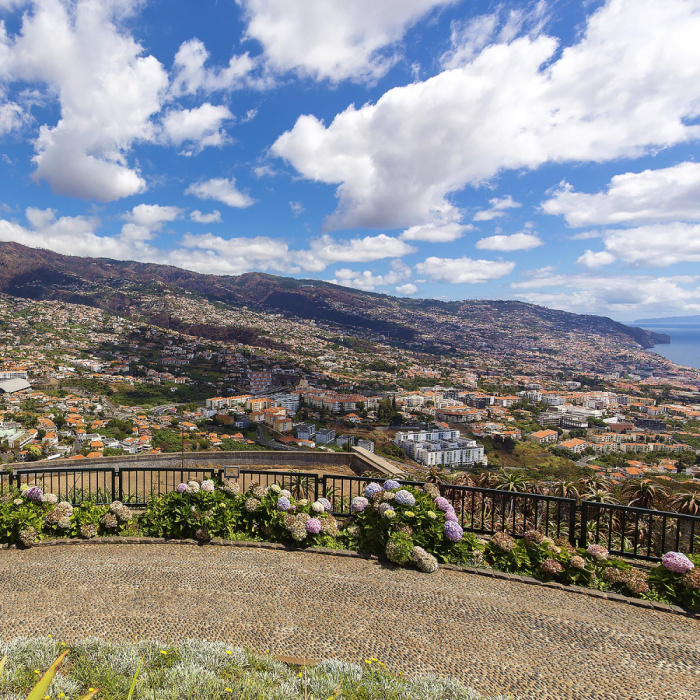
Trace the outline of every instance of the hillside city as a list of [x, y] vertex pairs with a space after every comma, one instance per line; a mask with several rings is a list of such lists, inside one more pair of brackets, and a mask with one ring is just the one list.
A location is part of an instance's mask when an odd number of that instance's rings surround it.
[[[222, 307], [191, 294], [168, 299], [168, 310], [183, 322], [249, 327], [272, 342], [254, 344], [206, 339], [120, 317], [92, 307], [56, 301], [35, 301], [7, 296], [0, 297], [0, 440], [6, 469], [14, 463], [166, 452], [281, 449], [330, 450], [364, 449], [399, 463], [406, 473], [422, 476], [430, 469], [452, 472], [515, 469], [539, 479], [574, 479], [595, 473], [618, 482], [644, 476], [670, 481], [700, 476], [700, 371], [677, 365], [630, 342], [603, 335], [572, 333], [533, 338], [515, 320], [508, 341], [466, 348], [460, 355], [430, 355], [371, 339], [344, 335], [331, 325], [244, 308]], [[140, 305], [153, 309], [163, 305], [162, 297], [143, 295]]]

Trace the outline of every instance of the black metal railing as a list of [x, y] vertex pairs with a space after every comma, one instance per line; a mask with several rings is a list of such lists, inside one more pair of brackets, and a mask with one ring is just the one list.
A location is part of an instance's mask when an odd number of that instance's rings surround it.
[[656, 561], [668, 550], [679, 551], [692, 554], [700, 551], [700, 517], [678, 513], [587, 501], [583, 501], [580, 505], [579, 546], [586, 546], [591, 543], [602, 544], [613, 554], [621, 556]]
[[219, 470], [212, 468], [183, 468], [171, 467], [163, 468], [159, 467], [139, 468], [128, 467], [119, 469], [118, 474], [118, 499], [124, 503], [137, 507], [145, 506], [150, 498], [161, 496], [174, 490], [178, 484], [194, 480], [201, 481], [207, 479], [216, 479], [219, 475]]
[[[439, 484], [440, 494], [452, 504], [464, 529], [477, 534], [492, 535], [502, 530], [519, 539], [529, 530], [537, 530], [553, 538], [566, 538], [571, 544], [584, 547], [590, 544], [602, 544], [614, 555], [657, 562], [665, 552], [671, 550], [692, 554], [700, 552], [700, 516], [586, 501], [522, 492], [445, 484]], [[351, 499], [362, 494], [369, 483], [383, 483], [384, 478], [309, 473], [305, 472], [203, 467], [144, 467], [102, 468], [59, 467], [20, 469], [12, 473], [0, 472], [0, 496], [25, 484], [30, 487], [36, 485], [76, 505], [89, 498], [102, 505], [117, 499], [137, 507], [146, 505], [149, 499], [173, 491], [179, 483], [195, 480], [237, 478], [242, 494], [255, 482], [264, 488], [275, 483], [288, 490], [297, 498], [312, 500], [324, 497], [331, 501], [333, 513], [340, 517], [349, 516]], [[399, 480], [402, 485], [423, 486], [423, 482]]]
[[544, 534], [553, 538], [566, 538], [571, 544], [576, 544], [576, 500], [531, 493], [474, 487], [443, 485], [440, 490], [443, 496], [453, 505], [463, 527], [467, 530], [475, 533], [492, 535], [499, 531], [504, 531], [514, 537], [521, 537], [529, 530], [538, 530]]

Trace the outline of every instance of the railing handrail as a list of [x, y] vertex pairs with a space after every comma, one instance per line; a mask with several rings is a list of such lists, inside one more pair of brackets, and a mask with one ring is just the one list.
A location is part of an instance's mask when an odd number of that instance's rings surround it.
[[570, 504], [577, 503], [576, 499], [535, 493], [524, 491], [513, 491], [502, 489], [461, 485], [452, 485], [448, 483], [440, 483], [440, 490], [453, 489], [462, 490], [470, 492], [489, 493], [516, 497], [520, 496], [537, 499]]
[[583, 500], [581, 504], [585, 503], [587, 507], [605, 508], [607, 509], [644, 514], [661, 517], [679, 517], [700, 523], [700, 515], [695, 515], [676, 512], [641, 508], [634, 506], [626, 506], [621, 504], [605, 503], [593, 501]]

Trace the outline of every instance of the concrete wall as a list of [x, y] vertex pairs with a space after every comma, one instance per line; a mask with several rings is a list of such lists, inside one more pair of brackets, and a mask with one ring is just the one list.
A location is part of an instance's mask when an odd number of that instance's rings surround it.
[[204, 466], [213, 466], [220, 469], [226, 466], [273, 468], [279, 464], [302, 470], [306, 468], [315, 469], [326, 467], [343, 467], [355, 470], [357, 458], [354, 454], [313, 451], [232, 451], [230, 452], [185, 452], [183, 460], [181, 453], [150, 454], [140, 455], [126, 455], [88, 459], [60, 459], [12, 465], [17, 472], [23, 469], [45, 469], [66, 468], [83, 469], [99, 467], [179, 467], [183, 461], [185, 467]]

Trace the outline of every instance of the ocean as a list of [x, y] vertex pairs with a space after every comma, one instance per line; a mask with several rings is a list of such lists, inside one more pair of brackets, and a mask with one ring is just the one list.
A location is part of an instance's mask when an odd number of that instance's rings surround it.
[[671, 338], [671, 343], [667, 345], [658, 345], [650, 350], [679, 364], [700, 369], [700, 326], [686, 326], [644, 326], [649, 330], [660, 333], [667, 333]]

